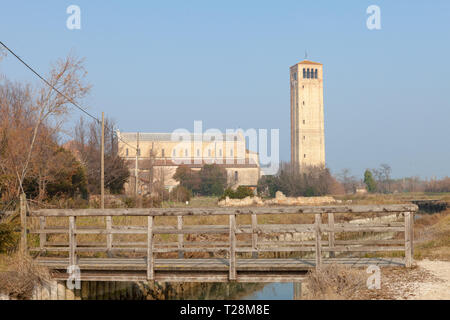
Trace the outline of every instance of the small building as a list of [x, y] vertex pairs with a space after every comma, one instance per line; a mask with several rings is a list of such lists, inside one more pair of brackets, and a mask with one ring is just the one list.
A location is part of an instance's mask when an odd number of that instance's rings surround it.
[[[260, 170], [258, 154], [246, 149], [245, 137], [241, 133], [229, 134], [189, 134], [118, 132], [119, 155], [127, 162], [130, 172], [130, 179], [125, 185], [125, 192], [129, 194], [139, 193], [144, 195], [150, 193], [154, 185], [158, 183], [169, 190], [178, 185], [173, 176], [180, 165], [187, 166], [194, 170], [199, 170], [206, 164], [215, 164], [224, 168], [227, 173], [227, 183], [229, 187], [236, 188], [240, 186], [247, 186], [255, 190], [261, 174]], [[138, 181], [136, 190], [136, 175]]]

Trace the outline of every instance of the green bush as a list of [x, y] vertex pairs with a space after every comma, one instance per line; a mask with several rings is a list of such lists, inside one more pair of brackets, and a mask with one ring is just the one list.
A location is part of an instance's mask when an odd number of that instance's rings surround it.
[[254, 193], [252, 189], [248, 187], [244, 186], [239, 186], [236, 190], [230, 189], [232, 188], [227, 188], [220, 199], [222, 200], [228, 197], [231, 199], [243, 199], [247, 197], [253, 197]]

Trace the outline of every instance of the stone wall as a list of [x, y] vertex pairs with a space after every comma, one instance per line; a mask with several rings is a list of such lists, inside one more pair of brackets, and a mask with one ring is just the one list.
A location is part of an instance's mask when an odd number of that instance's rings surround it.
[[253, 197], [249, 197], [242, 199], [230, 199], [228, 196], [226, 199], [219, 201], [218, 206], [228, 207], [255, 206], [263, 206], [286, 205], [322, 205], [329, 204], [340, 203], [340, 201], [336, 200], [332, 197], [328, 196], [318, 197], [287, 197], [280, 191], [278, 191], [275, 198], [271, 199], [263, 199], [257, 196]]

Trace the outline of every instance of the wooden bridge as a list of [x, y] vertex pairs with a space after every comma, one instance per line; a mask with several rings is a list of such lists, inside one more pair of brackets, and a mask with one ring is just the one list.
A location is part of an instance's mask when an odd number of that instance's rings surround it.
[[[411, 266], [413, 253], [413, 217], [418, 207], [412, 203], [403, 205], [299, 206], [231, 208], [186, 208], [116, 209], [88, 209], [84, 210], [54, 209], [30, 211], [26, 223], [29, 227], [28, 251], [35, 255], [38, 263], [51, 269], [54, 280], [64, 280], [68, 278], [67, 268], [72, 265], [80, 268], [81, 281], [144, 281], [189, 282], [299, 282], [308, 270], [333, 263], [362, 267], [374, 264], [380, 266]], [[401, 252], [394, 258], [378, 256], [378, 253]], [[357, 254], [368, 253], [362, 257]]]

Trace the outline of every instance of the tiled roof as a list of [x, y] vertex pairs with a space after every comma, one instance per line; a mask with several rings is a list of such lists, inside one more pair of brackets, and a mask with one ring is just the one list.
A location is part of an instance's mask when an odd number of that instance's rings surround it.
[[[166, 141], [168, 142], [177, 140], [172, 140], [172, 133], [139, 133], [139, 141], [156, 141], [154, 142], [162, 141]], [[213, 141], [215, 140], [210, 138], [214, 136], [216, 141], [220, 141], [220, 138], [215, 135], [209, 135], [207, 134], [199, 135], [191, 133], [190, 136], [191, 141], [197, 141], [201, 139], [204, 141]], [[119, 132], [122, 139], [126, 141], [137, 141], [137, 133], [129, 132]], [[222, 141], [234, 141], [235, 136], [240, 140], [240, 136], [235, 134], [231, 135], [221, 134]], [[175, 137], [183, 137], [183, 134], [176, 134]]]
[[303, 60], [305, 61], [302, 61], [298, 64], [304, 64], [319, 65], [323, 65], [320, 63], [307, 60]]

